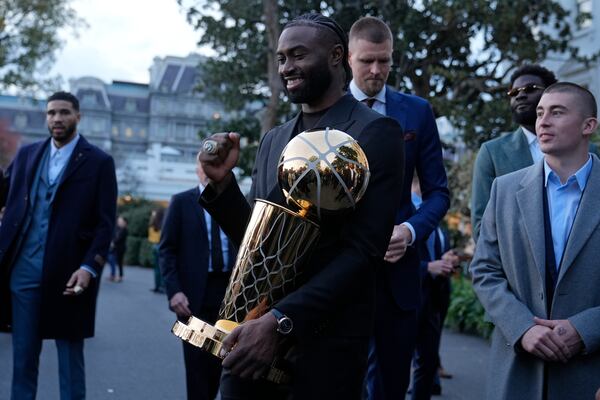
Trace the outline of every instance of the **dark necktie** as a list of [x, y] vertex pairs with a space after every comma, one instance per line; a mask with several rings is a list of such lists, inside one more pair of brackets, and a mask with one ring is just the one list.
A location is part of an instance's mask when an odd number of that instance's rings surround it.
[[211, 256], [212, 268], [213, 272], [222, 272], [224, 267], [224, 263], [222, 251], [222, 246], [220, 234], [220, 230], [215, 220], [211, 218]]
[[367, 98], [362, 100], [362, 102], [368, 106], [370, 108], [372, 108], [376, 100], [375, 98]]

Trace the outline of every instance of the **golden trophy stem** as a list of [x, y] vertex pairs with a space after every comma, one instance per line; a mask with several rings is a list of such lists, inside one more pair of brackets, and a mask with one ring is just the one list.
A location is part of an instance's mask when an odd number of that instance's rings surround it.
[[[307, 213], [296, 213], [282, 206], [262, 200], [257, 200], [239, 251], [219, 314], [221, 319], [213, 326], [193, 316], [185, 323], [176, 321], [172, 329], [173, 335], [222, 359], [221, 352], [225, 338], [233, 329], [247, 320], [256, 319], [267, 313], [276, 302], [295, 289], [299, 285], [302, 264], [309, 255], [319, 236], [319, 226], [303, 216]], [[274, 364], [264, 378], [275, 383], [289, 383], [289, 376]]]

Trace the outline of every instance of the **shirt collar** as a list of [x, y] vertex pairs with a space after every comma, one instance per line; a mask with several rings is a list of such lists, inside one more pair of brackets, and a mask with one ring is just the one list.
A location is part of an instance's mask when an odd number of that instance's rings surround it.
[[[362, 101], [370, 97], [365, 94], [361, 89], [360, 90], [353, 79], [350, 83], [349, 88], [351, 93], [358, 101]], [[373, 98], [380, 102], [384, 104], [386, 103], [386, 85], [384, 85], [380, 92], [371, 98]]]
[[532, 132], [525, 128], [526, 127], [521, 126], [521, 128], [523, 131], [526, 137], [528, 144], [530, 145], [537, 140], [537, 138], [536, 134]]
[[[588, 159], [586, 163], [576, 172], [567, 179], [566, 185], [574, 180], [576, 181], [578, 185], [580, 190], [583, 191], [587, 183], [592, 168], [593, 162], [592, 158], [589, 154]], [[544, 184], [546, 188], [548, 185], [548, 181], [551, 180], [559, 186], [565, 186], [561, 184], [558, 176], [551, 168], [544, 158]]]
[[50, 155], [52, 159], [58, 151], [60, 155], [63, 155], [70, 156], [79, 140], [80, 136], [77, 132], [76, 136], [68, 143], [60, 148], [56, 147], [56, 146], [53, 139], [50, 140], [51, 146], [51, 151]]

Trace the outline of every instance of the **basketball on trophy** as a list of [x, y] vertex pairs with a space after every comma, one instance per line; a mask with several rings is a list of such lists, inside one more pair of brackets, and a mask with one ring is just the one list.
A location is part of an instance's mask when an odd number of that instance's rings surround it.
[[301, 214], [309, 212], [316, 213], [319, 217], [322, 212], [332, 212], [354, 207], [366, 191], [370, 175], [367, 157], [355, 139], [341, 131], [328, 128], [303, 132], [299, 134], [290, 141], [282, 153], [278, 167], [278, 178], [279, 184], [288, 202], [298, 207]]

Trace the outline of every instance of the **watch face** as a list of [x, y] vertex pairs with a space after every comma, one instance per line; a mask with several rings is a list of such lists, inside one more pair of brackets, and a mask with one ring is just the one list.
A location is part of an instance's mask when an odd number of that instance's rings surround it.
[[283, 334], [289, 334], [291, 331], [293, 327], [292, 321], [289, 318], [285, 317], [280, 320], [279, 321], [279, 332]]

